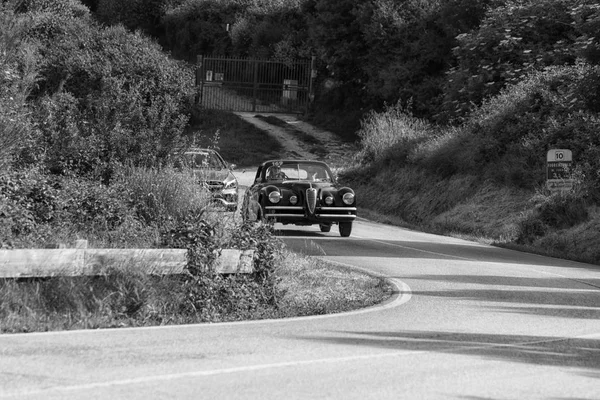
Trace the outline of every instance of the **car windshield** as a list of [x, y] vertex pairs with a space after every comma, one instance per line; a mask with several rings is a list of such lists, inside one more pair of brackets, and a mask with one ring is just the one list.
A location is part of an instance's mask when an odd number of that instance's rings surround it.
[[302, 163], [283, 163], [281, 164], [277, 163], [267, 168], [265, 175], [267, 181], [298, 180], [306, 180], [316, 182], [331, 182], [331, 177], [328, 171], [324, 166], [316, 164]]
[[186, 152], [185, 155], [186, 161], [191, 168], [214, 169], [222, 169], [226, 168], [225, 164], [222, 161], [215, 153], [206, 151], [195, 151], [191, 152]]

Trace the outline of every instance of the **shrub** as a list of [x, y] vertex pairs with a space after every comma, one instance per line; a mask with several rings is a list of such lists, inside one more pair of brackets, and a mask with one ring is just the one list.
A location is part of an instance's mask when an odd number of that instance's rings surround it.
[[213, 273], [213, 263], [216, 259], [218, 255], [219, 244], [216, 239], [215, 234], [215, 224], [211, 223], [205, 219], [203, 213], [193, 218], [188, 218], [187, 220], [177, 221], [165, 227], [161, 231], [161, 245], [168, 248], [180, 248], [188, 250], [188, 256], [187, 271], [194, 276], [198, 276]]
[[132, 0], [124, 2], [119, 0], [98, 0], [95, 15], [103, 24], [112, 25], [122, 24], [130, 30], [133, 31], [140, 29], [149, 34], [155, 33], [159, 29], [161, 19], [167, 7], [176, 1], [170, 0]]
[[35, 47], [24, 39], [24, 32], [26, 28], [26, 21], [14, 14], [13, 9], [3, 2], [0, 6], [0, 72], [0, 123], [0, 175], [4, 174], [11, 163], [13, 158], [27, 138], [27, 131], [31, 129], [26, 102], [27, 97], [34, 84], [37, 71]]
[[559, 192], [550, 195], [538, 194], [533, 198], [534, 208], [529, 214], [520, 224], [520, 233], [516, 241], [517, 243], [522, 244], [532, 243], [537, 238], [545, 235], [551, 230], [557, 230], [570, 228], [587, 220], [588, 216], [587, 203], [576, 193], [571, 192], [563, 193]]
[[17, 2], [17, 12], [22, 13], [51, 13], [63, 16], [69, 18], [82, 18], [89, 17], [89, 9], [78, 0], [21, 0]]
[[107, 186], [97, 182], [79, 179], [65, 178], [61, 180], [62, 189], [60, 193], [64, 207], [65, 218], [76, 229], [92, 231], [98, 230], [109, 231], [116, 229], [125, 221], [127, 217], [133, 215], [133, 208], [128, 204], [127, 187], [116, 184]]
[[244, 250], [255, 250], [255, 257], [254, 261], [255, 277], [259, 280], [269, 278], [277, 265], [277, 263], [281, 261], [283, 252], [283, 242], [273, 235], [273, 226], [269, 224], [258, 224], [250, 222], [244, 222], [238, 229], [234, 229], [230, 239], [224, 246]]
[[397, 159], [406, 158], [412, 149], [421, 142], [433, 135], [433, 127], [425, 121], [417, 118], [413, 117], [409, 110], [398, 104], [392, 107], [388, 107], [385, 111], [378, 113], [372, 111], [363, 119], [358, 135], [361, 139], [361, 149], [357, 156], [360, 162], [367, 163], [380, 160], [386, 152], [398, 152], [402, 153], [402, 157], [394, 157]]
[[170, 221], [178, 223], [194, 216], [201, 215], [210, 206], [211, 196], [198, 182], [198, 178], [194, 176], [193, 171], [185, 171], [181, 172], [171, 167], [155, 168], [127, 167], [123, 171], [119, 177], [120, 186], [125, 189], [131, 203], [135, 209], [138, 216], [148, 224], [162, 225]]
[[165, 30], [165, 39], [170, 50], [176, 57], [190, 61], [195, 61], [197, 55], [210, 54], [228, 54], [231, 47], [231, 40], [225, 27], [229, 23], [233, 24], [235, 15], [240, 13], [244, 8], [232, 0], [221, 1], [209, 0], [187, 0], [178, 7], [168, 10], [163, 19]]
[[32, 94], [31, 99], [36, 101], [32, 117], [40, 127], [40, 135], [28, 151], [34, 154], [47, 154], [46, 163], [56, 173], [73, 173], [87, 175], [108, 182], [118, 165], [129, 162], [139, 165], [155, 165], [168, 156], [174, 147], [181, 144], [181, 136], [189, 118], [192, 105], [193, 82], [191, 70], [165, 55], [160, 46], [141, 34], [132, 34], [121, 27], [103, 28], [88, 21], [46, 12], [33, 14], [29, 34], [41, 43], [40, 49], [44, 60], [36, 90]]
[[586, 29], [584, 20], [577, 10], [582, 9], [589, 10], [594, 7], [595, 0], [583, 0], [576, 2], [570, 0], [516, 1], [511, 0], [491, 9], [477, 30], [459, 35], [458, 39], [459, 45], [453, 49], [459, 65], [450, 69], [447, 82], [443, 107], [445, 111], [439, 121], [450, 121], [454, 118], [463, 119], [474, 106], [478, 106], [485, 99], [498, 94], [507, 85], [516, 83], [525, 78], [528, 73], [549, 66], [574, 64], [581, 50], [574, 43]]
[[[12, 172], [0, 177], [0, 194], [4, 197], [6, 206], [14, 211], [14, 215], [5, 210], [5, 216], [9, 218], [17, 218], [18, 215], [27, 215], [26, 220], [31, 219], [32, 223], [39, 224], [52, 221], [59, 215], [61, 206], [57, 188], [57, 181], [36, 170], [30, 170], [22, 172]], [[26, 232], [29, 225], [23, 219], [23, 228]]]

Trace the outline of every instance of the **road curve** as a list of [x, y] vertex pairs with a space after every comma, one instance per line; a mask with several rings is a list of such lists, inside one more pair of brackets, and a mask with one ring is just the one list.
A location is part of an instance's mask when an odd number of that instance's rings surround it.
[[600, 267], [537, 256], [360, 220], [356, 222], [352, 237], [343, 239], [335, 232], [323, 234], [315, 228], [281, 227], [280, 236], [295, 250], [368, 271], [391, 279], [398, 287], [398, 294], [381, 306], [339, 315], [262, 321], [130, 329], [6, 335], [0, 335], [0, 399], [78, 399], [85, 398], [140, 399], [184, 398], [229, 399], [600, 399]]

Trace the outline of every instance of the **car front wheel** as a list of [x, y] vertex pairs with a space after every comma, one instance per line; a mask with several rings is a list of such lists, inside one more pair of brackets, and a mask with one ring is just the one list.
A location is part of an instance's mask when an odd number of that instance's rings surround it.
[[352, 229], [352, 222], [340, 222], [339, 225], [339, 232], [342, 237], [348, 237], [351, 235]]

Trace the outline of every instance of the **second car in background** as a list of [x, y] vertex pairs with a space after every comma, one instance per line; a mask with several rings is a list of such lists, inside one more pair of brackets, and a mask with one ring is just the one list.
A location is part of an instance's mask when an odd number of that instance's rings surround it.
[[203, 185], [211, 192], [214, 202], [229, 211], [233, 211], [237, 210], [238, 204], [238, 182], [232, 171], [235, 167], [235, 164], [228, 165], [223, 159], [218, 152], [212, 149], [200, 148], [195, 148], [184, 151], [178, 155], [175, 162], [176, 166], [190, 168], [198, 179], [199, 183]]

